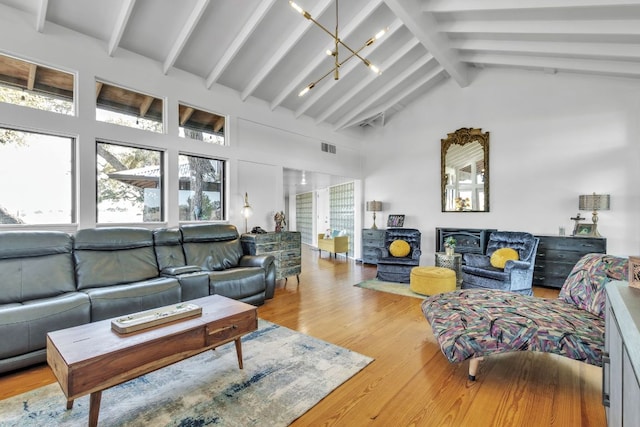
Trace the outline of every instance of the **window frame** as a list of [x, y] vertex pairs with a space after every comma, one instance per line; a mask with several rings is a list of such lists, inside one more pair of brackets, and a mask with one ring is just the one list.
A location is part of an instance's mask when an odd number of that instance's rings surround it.
[[[95, 154], [94, 158], [95, 164], [95, 197], [94, 201], [95, 205], [95, 223], [101, 225], [130, 224], [135, 224], [139, 226], [144, 226], [148, 224], [156, 224], [166, 222], [168, 214], [166, 202], [167, 183], [166, 164], [167, 151], [161, 148], [135, 144], [121, 141], [116, 141], [103, 138], [96, 138], [95, 143]], [[149, 151], [158, 153], [160, 157], [158, 161], [159, 170], [158, 183], [158, 190], [160, 217], [158, 220], [150, 221], [144, 221], [144, 208], [142, 213], [143, 217], [143, 221], [128, 221], [120, 222], [100, 221], [99, 212], [100, 214], [99, 187], [99, 167], [98, 156], [100, 156], [98, 148], [98, 144], [104, 144], [117, 146], [132, 149]]]

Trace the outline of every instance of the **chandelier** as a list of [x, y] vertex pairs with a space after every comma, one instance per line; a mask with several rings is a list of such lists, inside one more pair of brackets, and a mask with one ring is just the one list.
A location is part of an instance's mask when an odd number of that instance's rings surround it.
[[[339, 79], [339, 70], [342, 65], [354, 57], [358, 58], [370, 69], [377, 74], [381, 74], [381, 70], [368, 60], [360, 55], [361, 51], [372, 44], [386, 33], [386, 28], [380, 31], [375, 35], [366, 41], [363, 46], [356, 50], [352, 49], [339, 38], [338, 31], [338, 0], [335, 1], [336, 9], [336, 21], [335, 34], [330, 31], [312, 17], [308, 12], [303, 9], [293, 1], [289, 1], [290, 5], [307, 19], [311, 21], [332, 37], [334, 45], [334, 50], [327, 50], [326, 54], [334, 57], [334, 67], [318, 79], [309, 84], [300, 92], [298, 96], [303, 96], [313, 88], [326, 77], [333, 73], [335, 81]], [[339, 56], [339, 44], [351, 53], [346, 59], [340, 61]]]

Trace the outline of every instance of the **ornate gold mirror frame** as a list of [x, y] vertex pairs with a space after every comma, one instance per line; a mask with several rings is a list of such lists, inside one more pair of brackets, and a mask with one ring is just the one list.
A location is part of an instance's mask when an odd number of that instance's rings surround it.
[[441, 139], [441, 190], [442, 212], [489, 212], [489, 132], [484, 132], [479, 128], [461, 128], [456, 131], [448, 134], [446, 139]]

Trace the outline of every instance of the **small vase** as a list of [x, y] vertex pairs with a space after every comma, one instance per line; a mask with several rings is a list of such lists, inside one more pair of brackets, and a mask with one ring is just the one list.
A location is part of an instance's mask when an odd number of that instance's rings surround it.
[[448, 256], [450, 256], [454, 254], [454, 248], [450, 247], [445, 247], [445, 254]]

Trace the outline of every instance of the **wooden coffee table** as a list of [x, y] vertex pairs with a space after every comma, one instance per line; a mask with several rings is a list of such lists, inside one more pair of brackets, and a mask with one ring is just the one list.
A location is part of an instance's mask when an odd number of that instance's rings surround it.
[[217, 295], [188, 301], [202, 307], [202, 316], [178, 320], [162, 325], [126, 334], [119, 334], [111, 329], [111, 319], [47, 333], [47, 361], [67, 398], [67, 409], [71, 409], [74, 399], [90, 393], [89, 426], [97, 426], [102, 391], [109, 388], [231, 341], [235, 341], [239, 368], [243, 369], [241, 341], [242, 336], [257, 329], [257, 308], [251, 305]]

